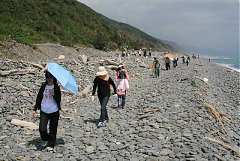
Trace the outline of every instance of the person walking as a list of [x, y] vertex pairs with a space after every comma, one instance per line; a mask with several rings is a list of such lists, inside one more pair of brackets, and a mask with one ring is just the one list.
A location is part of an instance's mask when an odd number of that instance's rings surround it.
[[118, 103], [118, 108], [124, 108], [125, 104], [127, 91], [129, 88], [129, 81], [128, 83], [129, 78], [128, 73], [124, 66], [125, 65], [119, 65], [119, 67], [116, 73], [115, 79], [117, 83], [117, 87]]
[[173, 67], [176, 68], [177, 66], [177, 58], [174, 58], [173, 61]]
[[171, 58], [167, 57], [165, 59], [165, 64], [166, 70], [170, 70], [170, 59]]
[[159, 59], [158, 61], [156, 57], [154, 57], [153, 65], [154, 69], [154, 74], [155, 78], [158, 78], [160, 73], [160, 66]]
[[188, 56], [186, 61], [187, 67], [189, 65], [190, 61], [190, 57]]
[[[60, 115], [59, 112], [61, 109], [60, 102], [61, 104], [61, 93], [60, 88], [55, 77], [49, 72], [45, 70], [45, 77], [46, 81], [42, 84], [39, 91], [37, 95], [36, 102], [33, 111], [33, 117], [35, 117], [37, 109], [38, 110], [40, 110], [40, 117], [39, 130], [41, 138], [43, 142], [43, 148], [47, 147], [47, 150], [51, 152], [55, 152], [54, 147], [56, 143], [56, 137], [59, 118]], [[48, 127], [48, 123], [49, 125], [49, 130]]]
[[185, 64], [185, 56], [182, 56], [182, 63]]
[[110, 85], [112, 86], [114, 90], [114, 94], [116, 94], [116, 87], [113, 81], [106, 70], [104, 66], [100, 66], [98, 70], [99, 70], [96, 74], [96, 76], [93, 83], [92, 100], [94, 100], [94, 96], [96, 92], [96, 88], [97, 89], [97, 93], [98, 97], [101, 107], [101, 112], [98, 124], [97, 126], [98, 128], [106, 126], [106, 122], [110, 121], [109, 120], [107, 109], [107, 104], [109, 100], [111, 93], [110, 89]]

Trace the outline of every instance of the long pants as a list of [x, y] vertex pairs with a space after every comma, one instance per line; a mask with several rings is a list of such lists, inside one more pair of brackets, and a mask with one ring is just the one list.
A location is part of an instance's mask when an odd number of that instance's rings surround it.
[[160, 69], [159, 68], [155, 68], [155, 73], [154, 73], [156, 78], [159, 77]]
[[102, 122], [106, 120], [108, 121], [109, 119], [107, 109], [107, 105], [109, 98], [109, 96], [105, 96], [103, 97], [99, 95], [98, 96], [101, 107], [101, 112], [99, 122]]
[[124, 108], [125, 105], [126, 95], [118, 95], [118, 107]]
[[166, 70], [170, 70], [170, 63], [166, 63]]
[[[58, 124], [59, 116], [59, 111], [49, 114], [45, 113], [41, 111], [40, 113], [40, 117], [39, 130], [41, 138], [44, 141], [48, 141], [47, 146], [52, 147], [54, 147], [56, 142], [56, 137]], [[49, 134], [47, 127], [49, 121]]]

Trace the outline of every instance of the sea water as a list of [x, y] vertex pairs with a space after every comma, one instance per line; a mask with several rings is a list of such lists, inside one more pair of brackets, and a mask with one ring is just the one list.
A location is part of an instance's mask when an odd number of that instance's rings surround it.
[[239, 72], [240, 72], [240, 59], [238, 58], [224, 58], [218, 57], [220, 58], [212, 58], [211, 60], [216, 63], [227, 67]]
[[240, 72], [240, 55], [236, 55], [233, 59], [233, 57], [215, 56], [209, 56], [203, 55], [201, 56], [205, 59], [209, 59], [209, 58], [212, 60], [210, 61], [226, 67], [229, 68], [230, 68], [236, 71]]

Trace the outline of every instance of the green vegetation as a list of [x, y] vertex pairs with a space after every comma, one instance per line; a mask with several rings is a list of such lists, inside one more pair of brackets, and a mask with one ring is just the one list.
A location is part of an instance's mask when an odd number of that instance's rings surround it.
[[103, 50], [120, 48], [126, 46], [133, 48], [147, 47], [156, 48], [163, 48], [167, 49], [171, 47], [135, 28], [109, 19], [97, 13], [83, 4], [75, 0], [0, 0], [0, 40], [4, 41], [5, 40], [13, 39], [21, 43], [29, 44], [49, 42], [59, 43], [68, 46], [79, 45], [94, 46], [95, 48]]

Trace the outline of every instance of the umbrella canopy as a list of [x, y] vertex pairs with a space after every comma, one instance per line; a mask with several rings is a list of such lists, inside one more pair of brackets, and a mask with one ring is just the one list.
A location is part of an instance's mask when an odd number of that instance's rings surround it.
[[74, 94], [77, 94], [78, 90], [78, 86], [75, 78], [70, 72], [60, 65], [56, 63], [48, 63], [47, 66], [47, 70], [60, 82], [64, 89], [68, 90]]

